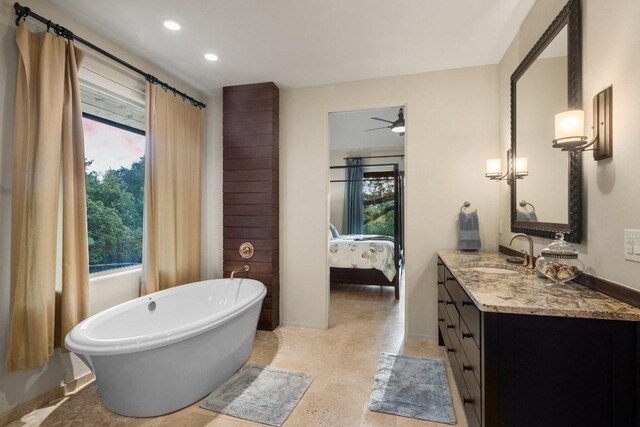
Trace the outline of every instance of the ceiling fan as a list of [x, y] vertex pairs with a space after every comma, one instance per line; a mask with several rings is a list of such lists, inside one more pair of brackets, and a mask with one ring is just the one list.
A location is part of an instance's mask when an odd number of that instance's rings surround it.
[[391, 129], [391, 131], [399, 134], [399, 136], [404, 136], [405, 132], [405, 124], [403, 112], [403, 108], [400, 107], [397, 120], [393, 121], [388, 120], [376, 117], [371, 117], [371, 119], [380, 121], [390, 123], [390, 125], [371, 129], [366, 129], [366, 131], [370, 131], [382, 129]]

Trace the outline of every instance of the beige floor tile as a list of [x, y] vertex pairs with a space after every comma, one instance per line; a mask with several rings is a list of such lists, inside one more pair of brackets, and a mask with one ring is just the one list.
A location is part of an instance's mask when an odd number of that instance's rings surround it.
[[[330, 328], [326, 330], [309, 329], [286, 326], [272, 332], [258, 331], [250, 361], [271, 366], [313, 374], [314, 381], [285, 423], [284, 427], [311, 427], [316, 426], [339, 427], [363, 426], [396, 427], [424, 427], [445, 425], [368, 411], [367, 406], [380, 352], [447, 359], [444, 350], [435, 343], [403, 338], [403, 305], [393, 298], [393, 288], [348, 285], [333, 288], [331, 294]], [[109, 412], [102, 404], [94, 388], [91, 384], [76, 393], [29, 414], [10, 425], [11, 427], [68, 426], [106, 426], [165, 427], [176, 426], [199, 427], [236, 427], [259, 426], [261, 425], [199, 408], [199, 402], [189, 407], [163, 417], [140, 419], [123, 417]], [[465, 426], [466, 422], [448, 363], [447, 364], [458, 426]]]

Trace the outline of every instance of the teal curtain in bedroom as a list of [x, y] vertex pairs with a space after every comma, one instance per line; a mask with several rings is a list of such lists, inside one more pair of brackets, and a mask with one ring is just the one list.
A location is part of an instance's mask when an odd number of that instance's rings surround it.
[[361, 158], [351, 158], [347, 160], [346, 178], [347, 180], [345, 188], [344, 207], [344, 225], [343, 234], [362, 234], [364, 219], [363, 192], [363, 171]]

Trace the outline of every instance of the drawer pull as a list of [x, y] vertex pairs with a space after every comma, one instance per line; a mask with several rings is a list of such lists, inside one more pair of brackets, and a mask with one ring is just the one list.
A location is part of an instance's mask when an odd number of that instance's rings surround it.
[[455, 278], [451, 277], [447, 277], [446, 280], [446, 281], [450, 281], [454, 282], [456, 281]]
[[443, 303], [446, 302], [442, 299], [438, 299], [438, 303]]
[[463, 404], [473, 404], [473, 400], [469, 398], [463, 396]]
[[472, 367], [469, 365], [462, 364], [464, 365], [462, 365], [463, 371], [463, 372], [466, 371], [472, 371]]
[[448, 324], [446, 325], [447, 329], [454, 329], [455, 327], [456, 326], [452, 324]]
[[453, 348], [445, 347], [447, 352], [450, 353], [456, 352], [455, 351], [455, 349]]
[[463, 339], [467, 338], [471, 338], [474, 336], [470, 333], [462, 332], [462, 337]]
[[442, 322], [446, 320], [443, 318], [438, 318], [438, 321], [441, 322]]
[[445, 301], [445, 304], [448, 305], [454, 305], [454, 302], [452, 301]]
[[443, 285], [445, 283], [442, 281], [437, 281], [438, 286], [439, 285]]
[[462, 306], [468, 306], [466, 305], [470, 306], [474, 305], [473, 302], [469, 301], [467, 301], [463, 300], [462, 302]]

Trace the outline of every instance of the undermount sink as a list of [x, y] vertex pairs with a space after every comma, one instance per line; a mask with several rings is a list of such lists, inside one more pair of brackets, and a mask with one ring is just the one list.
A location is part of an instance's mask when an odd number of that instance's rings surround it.
[[495, 274], [512, 275], [521, 273], [516, 268], [511, 266], [500, 264], [475, 263], [467, 266], [466, 267], [472, 270], [483, 273]]
[[473, 267], [470, 269], [480, 272], [494, 274], [504, 274], [509, 275], [514, 274], [518, 274], [518, 272], [513, 270], [501, 268], [493, 267]]

